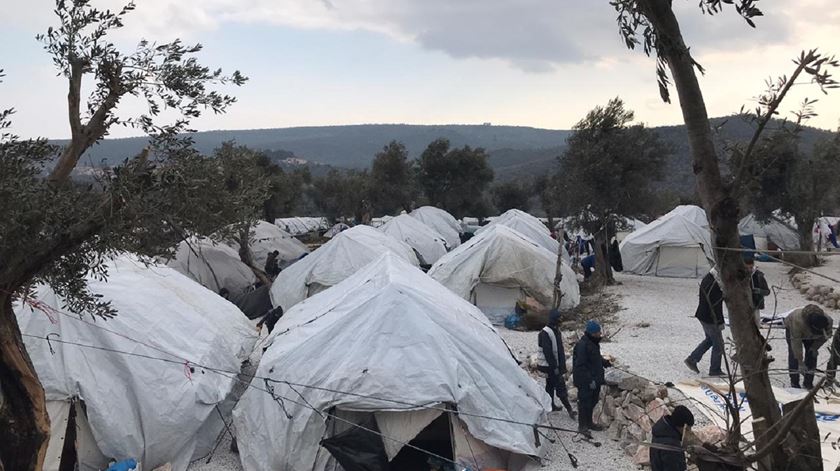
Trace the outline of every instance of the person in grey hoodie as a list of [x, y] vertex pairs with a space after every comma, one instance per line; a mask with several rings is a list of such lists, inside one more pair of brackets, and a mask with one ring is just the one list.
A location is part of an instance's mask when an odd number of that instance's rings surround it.
[[789, 351], [788, 360], [788, 365], [791, 382], [791, 387], [800, 388], [800, 375], [804, 376], [803, 386], [807, 389], [813, 388], [814, 373], [817, 365], [819, 348], [828, 341], [831, 336], [833, 321], [818, 305], [810, 304], [803, 308], [795, 310], [784, 319], [785, 333]]

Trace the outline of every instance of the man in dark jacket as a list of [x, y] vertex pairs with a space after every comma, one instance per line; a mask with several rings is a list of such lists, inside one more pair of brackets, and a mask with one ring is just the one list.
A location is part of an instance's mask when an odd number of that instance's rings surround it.
[[[747, 269], [751, 274], [751, 285], [752, 303], [754, 310], [754, 314], [757, 333], [763, 340], [764, 338], [760, 331], [761, 327], [761, 312], [765, 307], [765, 297], [772, 293], [763, 271], [758, 270], [755, 266], [754, 256], [751, 252], [744, 256], [744, 262]], [[768, 352], [772, 350], [770, 344], [765, 341], [765, 348]]]
[[567, 371], [566, 366], [566, 359], [559, 326], [560, 314], [557, 309], [552, 309], [549, 314], [548, 323], [538, 336], [538, 345], [540, 349], [540, 358], [538, 364], [539, 371], [547, 374], [545, 391], [551, 396], [552, 412], [561, 410], [555, 403], [555, 392], [570, 416], [574, 419], [576, 415], [569, 401], [564, 375]]
[[278, 264], [279, 251], [275, 250], [275, 251], [269, 253], [266, 260], [265, 269], [266, 274], [272, 279], [278, 275], [280, 271], [279, 262]]
[[650, 452], [651, 471], [685, 471], [687, 467], [685, 453], [682, 447], [682, 439], [686, 429], [694, 426], [694, 417], [690, 410], [681, 405], [676, 407], [671, 415], [664, 416], [652, 426], [652, 445]]
[[602, 337], [601, 326], [595, 320], [589, 320], [586, 325], [584, 334], [575, 346], [573, 354], [573, 382], [578, 391], [578, 404], [579, 408], [578, 423], [578, 430], [583, 434], [589, 436], [589, 430], [600, 431], [604, 428], [593, 423], [593, 411], [598, 401], [601, 387], [604, 383], [604, 368], [611, 366], [610, 362], [604, 359], [600, 353], [600, 342]]
[[716, 268], [712, 268], [709, 274], [704, 277], [701, 283], [699, 293], [699, 301], [695, 316], [701, 324], [705, 335], [704, 339], [684, 361], [687, 367], [699, 375], [698, 364], [706, 352], [711, 348], [711, 354], [709, 376], [724, 376], [721, 368], [724, 345], [722, 333], [724, 329], [723, 306], [724, 296], [718, 276]]

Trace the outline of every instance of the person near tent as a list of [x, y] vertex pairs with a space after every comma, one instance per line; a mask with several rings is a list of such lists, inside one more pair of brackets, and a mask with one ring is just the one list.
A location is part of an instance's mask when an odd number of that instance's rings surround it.
[[[818, 305], [810, 304], [803, 308], [797, 309], [792, 312], [784, 319], [785, 335], [788, 347], [788, 367], [792, 388], [800, 388], [804, 386], [807, 390], [813, 387], [814, 374], [817, 365], [819, 348], [828, 341], [831, 336], [833, 321]], [[804, 376], [804, 381], [800, 387], [800, 375]]]
[[593, 423], [593, 411], [599, 399], [601, 386], [605, 383], [604, 377], [605, 373], [604, 369], [611, 366], [610, 362], [602, 357], [600, 351], [600, 344], [602, 337], [601, 326], [596, 320], [589, 320], [586, 324], [584, 334], [575, 346], [573, 353], [573, 382], [578, 391], [578, 431], [586, 436], [591, 436], [590, 431], [602, 431], [603, 427]]
[[593, 254], [585, 257], [581, 260], [581, 266], [583, 270], [585, 280], [588, 280], [591, 276], [595, 266], [595, 255]]
[[711, 348], [709, 376], [725, 376], [721, 368], [724, 347], [723, 332], [724, 328], [723, 305], [724, 293], [717, 268], [713, 267], [710, 272], [702, 280], [700, 285], [698, 306], [695, 312], [695, 316], [701, 324], [704, 334], [704, 338], [691, 354], [684, 361], [685, 365], [694, 372], [699, 374], [698, 364], [702, 359], [706, 352]]
[[265, 269], [266, 274], [272, 279], [278, 275], [280, 271], [279, 262], [278, 264], [279, 251], [276, 250], [269, 253], [266, 260]]
[[[761, 322], [761, 312], [765, 307], [765, 297], [772, 294], [764, 273], [755, 266], [754, 254], [751, 252], [745, 252], [744, 261], [746, 268], [751, 274], [751, 290], [755, 321], [756, 328], [759, 336], [764, 339], [760, 332]], [[763, 340], [767, 351], [773, 350], [769, 343]]]
[[269, 310], [257, 324], [257, 330], [261, 329], [263, 325], [265, 325], [269, 334], [271, 333], [274, 327], [279, 320], [283, 315], [283, 310], [281, 306], [279, 306], [270, 310]]
[[551, 399], [552, 411], [562, 410], [555, 404], [555, 394], [561, 402], [572, 419], [577, 418], [569, 400], [564, 376], [567, 371], [566, 366], [566, 359], [562, 337], [559, 327], [560, 315], [558, 309], [553, 309], [549, 312], [548, 323], [538, 335], [538, 345], [540, 349], [538, 364], [538, 370], [547, 375], [545, 388]]
[[610, 246], [609, 254], [610, 264], [613, 270], [617, 272], [623, 272], [623, 261], [621, 255], [619, 242], [614, 237]]
[[834, 248], [840, 248], [840, 245], [838, 245], [837, 232], [837, 227], [840, 223], [839, 221], [836, 225], [828, 225], [828, 229], [827, 233], [828, 241], [832, 244]]
[[651, 471], [685, 471], [687, 467], [685, 452], [682, 447], [682, 440], [686, 430], [691, 428], [694, 424], [694, 417], [691, 411], [683, 405], [678, 405], [670, 415], [665, 415], [652, 426], [652, 446], [650, 450], [650, 459]]

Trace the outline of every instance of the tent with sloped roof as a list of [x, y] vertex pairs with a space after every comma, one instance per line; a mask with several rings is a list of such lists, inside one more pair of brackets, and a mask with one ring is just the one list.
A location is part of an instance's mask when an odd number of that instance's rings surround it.
[[539, 470], [540, 441], [531, 424], [545, 424], [551, 403], [542, 388], [517, 364], [501, 337], [479, 310], [398, 256], [387, 252], [338, 284], [291, 308], [277, 323], [258, 368], [259, 386], [245, 392], [234, 412], [241, 462], [246, 471], [294, 470], [321, 471], [337, 469], [412, 469], [419, 463], [426, 463], [430, 456], [416, 449], [432, 451], [458, 469]]
[[258, 281], [252, 270], [241, 261], [237, 250], [223, 243], [219, 243], [205, 238], [191, 238], [179, 244], [172, 259], [166, 261], [167, 266], [171, 267], [218, 294], [224, 287], [231, 295], [235, 296], [243, 293]]
[[[516, 209], [511, 209], [496, 218], [489, 224], [478, 229], [474, 234], [479, 234], [483, 231], [487, 230], [495, 225], [503, 225], [519, 232], [532, 240], [544, 248], [556, 254], [560, 248], [560, 243], [551, 236], [551, 232], [546, 225], [542, 223], [539, 219], [523, 211]], [[569, 261], [569, 257], [567, 252], [563, 250], [563, 256], [564, 260]]]
[[418, 219], [405, 214], [393, 218], [378, 229], [391, 236], [406, 243], [415, 250], [420, 260], [421, 265], [432, 265], [441, 257], [447, 253], [447, 243], [441, 235]]
[[[471, 239], [439, 260], [429, 271], [430, 276], [460, 296], [476, 305], [495, 323], [501, 323], [506, 315], [513, 312], [516, 301], [528, 295], [548, 307], [553, 301], [553, 287], [556, 273], [557, 255], [549, 251], [518, 232], [503, 225], [495, 225]], [[561, 263], [562, 281], [560, 286], [563, 296], [560, 307], [566, 309], [577, 306], [581, 300], [576, 275], [565, 261]]]
[[341, 232], [309, 255], [284, 270], [275, 278], [270, 292], [272, 303], [275, 307], [281, 307], [285, 311], [305, 299], [338, 283], [354, 273], [381, 254], [390, 251], [401, 257], [413, 266], [419, 266], [419, 262], [412, 248], [405, 243], [369, 226], [360, 225]]
[[460, 245], [460, 235], [463, 231], [457, 220], [449, 213], [442, 209], [431, 206], [423, 206], [412, 211], [410, 215], [416, 218], [443, 236], [446, 241], [449, 251]]

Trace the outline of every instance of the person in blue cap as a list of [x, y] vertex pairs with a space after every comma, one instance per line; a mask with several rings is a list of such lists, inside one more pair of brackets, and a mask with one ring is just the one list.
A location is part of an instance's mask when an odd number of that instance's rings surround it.
[[593, 411], [599, 399], [600, 389], [605, 382], [604, 378], [605, 374], [604, 369], [611, 366], [610, 362], [602, 357], [600, 351], [600, 344], [602, 337], [601, 326], [596, 320], [589, 320], [586, 324], [584, 334], [575, 346], [573, 354], [573, 378], [574, 384], [578, 389], [578, 431], [587, 436], [591, 436], [590, 431], [602, 431], [603, 427], [593, 423]]
[[562, 338], [559, 328], [560, 314], [557, 309], [552, 309], [549, 314], [548, 323], [538, 335], [538, 345], [540, 349], [540, 354], [538, 362], [538, 370], [547, 375], [545, 390], [551, 398], [552, 411], [562, 410], [555, 404], [555, 394], [560, 400], [570, 416], [574, 419], [576, 415], [570, 403], [564, 377], [566, 371], [566, 360]]

